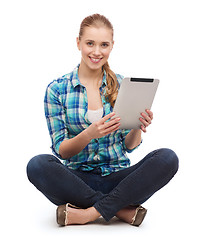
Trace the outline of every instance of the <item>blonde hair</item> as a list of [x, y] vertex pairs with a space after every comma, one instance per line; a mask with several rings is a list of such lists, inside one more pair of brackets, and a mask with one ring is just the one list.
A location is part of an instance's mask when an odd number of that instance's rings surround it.
[[[108, 62], [107, 62], [103, 65], [103, 69], [106, 73], [106, 82], [107, 80], [106, 92], [105, 96], [106, 100], [110, 103], [113, 108], [114, 106], [114, 104], [117, 97], [118, 92], [119, 84], [117, 80], [116, 74], [110, 69]], [[80, 40], [82, 36], [85, 28], [88, 27], [95, 26], [93, 27], [98, 27], [102, 26], [106, 27], [111, 30], [112, 30], [112, 39], [113, 37], [113, 31], [114, 33], [113, 27], [111, 23], [105, 16], [98, 14], [94, 14], [87, 17], [81, 22], [79, 34], [79, 38]]]

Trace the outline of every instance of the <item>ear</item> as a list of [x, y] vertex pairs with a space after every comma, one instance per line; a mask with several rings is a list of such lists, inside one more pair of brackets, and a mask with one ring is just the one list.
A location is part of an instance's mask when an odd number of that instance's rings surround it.
[[113, 41], [111, 46], [111, 50], [112, 50], [114, 45], [114, 41]]
[[76, 38], [77, 46], [78, 50], [80, 50], [80, 42], [79, 37]]

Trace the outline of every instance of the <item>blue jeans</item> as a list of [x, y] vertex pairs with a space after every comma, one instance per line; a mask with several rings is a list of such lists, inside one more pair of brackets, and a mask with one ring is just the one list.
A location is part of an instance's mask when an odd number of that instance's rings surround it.
[[86, 208], [94, 206], [98, 212], [102, 215], [105, 220], [108, 221], [120, 210], [125, 207], [131, 205], [138, 205], [143, 203], [153, 195], [157, 191], [167, 184], [174, 176], [178, 169], [178, 157], [172, 150], [163, 148], [150, 153], [139, 162], [137, 164], [106, 176], [101, 176], [99, 169], [89, 172], [84, 172], [76, 170], [72, 170], [65, 166], [54, 156], [45, 154], [36, 156], [30, 160], [27, 166], [27, 174], [29, 179], [35, 186], [41, 192], [54, 204], [59, 205], [70, 203], [82, 208]]

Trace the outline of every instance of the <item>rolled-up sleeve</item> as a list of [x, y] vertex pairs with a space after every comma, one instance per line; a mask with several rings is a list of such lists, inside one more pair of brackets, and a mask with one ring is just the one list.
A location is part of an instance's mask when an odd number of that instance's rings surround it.
[[125, 140], [126, 135], [131, 131], [129, 130], [122, 130], [122, 140], [123, 138], [122, 144], [123, 148], [126, 152], [131, 153], [141, 145], [143, 140], [141, 140], [140, 144], [133, 148], [134, 149], [129, 149], [126, 147]]
[[128, 149], [125, 144], [125, 140], [124, 138], [123, 144], [123, 148], [124, 148], [126, 152], [131, 153], [141, 145], [143, 140], [141, 140], [140, 144], [135, 147], [132, 149]]
[[53, 82], [47, 87], [44, 100], [44, 107], [46, 120], [47, 122], [48, 128], [52, 143], [52, 149], [56, 156], [61, 157], [59, 153], [59, 147], [61, 143], [64, 139], [68, 139], [68, 132], [67, 128], [65, 124], [65, 115], [66, 113], [65, 108], [62, 103], [60, 94], [59, 89], [57, 85], [57, 82]]

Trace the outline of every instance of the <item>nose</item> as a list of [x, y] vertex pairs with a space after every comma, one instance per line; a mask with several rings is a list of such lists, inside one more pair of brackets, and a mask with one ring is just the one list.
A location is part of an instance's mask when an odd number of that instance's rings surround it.
[[100, 49], [100, 47], [99, 46], [95, 46], [94, 51], [93, 50], [94, 55], [99, 56], [101, 54]]

